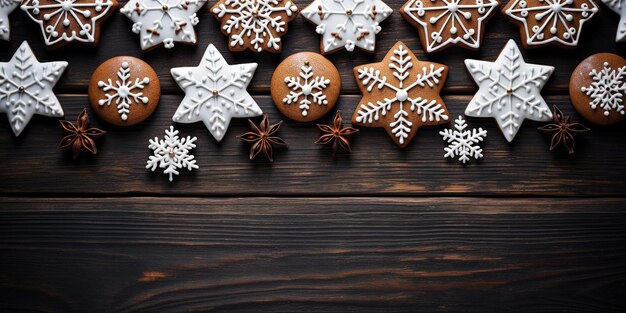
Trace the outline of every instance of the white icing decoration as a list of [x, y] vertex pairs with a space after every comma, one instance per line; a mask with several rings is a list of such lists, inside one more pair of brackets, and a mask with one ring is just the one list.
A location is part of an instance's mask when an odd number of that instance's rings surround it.
[[0, 0], [0, 39], [7, 41], [10, 39], [10, 29], [9, 14], [13, 11], [20, 6], [20, 0]]
[[621, 115], [625, 115], [623, 100], [624, 93], [626, 93], [626, 83], [624, 75], [626, 74], [626, 66], [615, 69], [610, 67], [607, 61], [605, 62], [601, 71], [594, 69], [589, 73], [593, 80], [590, 86], [581, 88], [581, 91], [585, 93], [593, 99], [589, 104], [592, 110], [594, 110], [599, 107], [605, 112], [602, 113], [606, 116], [610, 115], [611, 110], [614, 110]]
[[200, 64], [196, 67], [186, 67], [174, 68], [170, 71], [174, 79], [185, 92], [185, 97], [173, 116], [173, 121], [181, 123], [192, 123], [202, 121], [217, 141], [222, 140], [232, 118], [246, 118], [260, 116], [263, 112], [246, 90], [252, 78], [257, 67], [256, 63], [229, 65], [224, 59], [214, 45], [210, 44], [205, 53]]
[[376, 34], [380, 32], [381, 28], [378, 24], [386, 19], [393, 11], [387, 4], [380, 0], [315, 0], [308, 6], [302, 10], [302, 15], [311, 22], [317, 25], [316, 32], [322, 36], [322, 49], [324, 53], [343, 47], [348, 51], [353, 51], [355, 46], [370, 52], [375, 51], [375, 44]]
[[[96, 39], [96, 24], [98, 20], [105, 16], [113, 6], [114, 2], [110, 0], [27, 0], [21, 5], [21, 9], [26, 12], [29, 17], [40, 25], [46, 45], [50, 46], [63, 41], [75, 41], [87, 43], [94, 43]], [[72, 25], [77, 25], [78, 32], [74, 31], [67, 33]], [[53, 23], [49, 24], [50, 21], [54, 21]]]
[[164, 168], [163, 174], [169, 174], [169, 182], [173, 181], [173, 175], [179, 175], [178, 169], [187, 168], [188, 172], [199, 168], [196, 162], [194, 155], [190, 154], [190, 150], [196, 147], [195, 142], [197, 137], [178, 138], [179, 131], [170, 126], [170, 130], [166, 129], [164, 139], [155, 138], [149, 140], [149, 149], [153, 150], [153, 155], [149, 156], [147, 163], [146, 168], [154, 172], [158, 168]]
[[[423, 28], [427, 42], [423, 43], [427, 52], [431, 52], [439, 50], [449, 45], [459, 43], [473, 49], [478, 49], [480, 46], [480, 37], [484, 23], [490, 16], [492, 12], [499, 4], [497, 0], [409, 0], [406, 5], [404, 11], [411, 19], [420, 24]], [[437, 12], [437, 15], [427, 19], [425, 13], [429, 11]], [[477, 24], [477, 28], [470, 27], [474, 20]], [[443, 37], [449, 37], [445, 41]]]
[[443, 140], [448, 143], [448, 146], [444, 148], [445, 153], [443, 158], [452, 158], [459, 157], [458, 160], [464, 164], [472, 158], [477, 159], [482, 158], [482, 148], [477, 144], [485, 139], [487, 135], [487, 131], [480, 128], [478, 129], [466, 130], [467, 126], [465, 119], [460, 115], [455, 121], [454, 130], [450, 129], [445, 129], [438, 133], [443, 136]]
[[[326, 79], [322, 76], [315, 76], [312, 80], [313, 74], [314, 76], [312, 66], [308, 65], [301, 66], [301, 71], [298, 77], [286, 77], [285, 82], [288, 87], [292, 89], [289, 93], [283, 100], [283, 103], [288, 105], [299, 101], [299, 106], [302, 116], [307, 116], [311, 104], [323, 105], [327, 105], [328, 102], [325, 95], [323, 94], [323, 90], [327, 88], [330, 83], [330, 79]], [[311, 101], [309, 98], [310, 95]]]
[[552, 113], [541, 95], [540, 91], [554, 70], [554, 67], [526, 63], [522, 57], [519, 49], [513, 40], [509, 40], [495, 62], [466, 59], [465, 64], [471, 75], [480, 88], [466, 108], [465, 115], [475, 117], [494, 117], [507, 141], [511, 142], [519, 130], [524, 119], [529, 119], [537, 121], [552, 121]]
[[[291, 16], [297, 13], [298, 8], [290, 1], [284, 1], [284, 5], [280, 6], [283, 0], [227, 0], [223, 3], [220, 3], [212, 8], [212, 12], [221, 18], [226, 14], [232, 14], [227, 21], [224, 22], [222, 28], [230, 37], [230, 46], [234, 47], [238, 45], [243, 46], [245, 37], [251, 36], [252, 40], [250, 42], [254, 49], [259, 52], [263, 50], [263, 44], [268, 48], [276, 51], [280, 50], [281, 37], [275, 37], [274, 33], [280, 35], [285, 32], [287, 22], [282, 20], [282, 16], [274, 16], [278, 12], [284, 12], [287, 16]], [[267, 42], [264, 41], [267, 36]]]
[[109, 107], [114, 100], [117, 107], [121, 120], [127, 120], [130, 110], [130, 106], [133, 102], [137, 104], [142, 103], [147, 104], [150, 100], [141, 92], [146, 86], [150, 82], [148, 77], [144, 77], [143, 79], [135, 78], [134, 82], [132, 81], [128, 62], [123, 62], [117, 73], [118, 78], [114, 83], [110, 77], [106, 82], [102, 81], [98, 81], [98, 87], [102, 89], [105, 93], [105, 99], [99, 100], [98, 104], [101, 106], [107, 105]]
[[11, 127], [15, 135], [19, 136], [34, 114], [55, 117], [60, 117], [64, 115], [62, 108], [52, 89], [57, 82], [67, 66], [68, 62], [55, 62], [39, 63], [28, 44], [25, 40], [15, 53], [9, 62], [0, 62], [0, 112], [6, 112]]
[[[412, 131], [412, 124], [407, 118], [411, 112], [421, 117], [422, 122], [448, 120], [444, 106], [435, 100], [424, 99], [420, 97], [415, 98], [408, 95], [416, 89], [432, 88], [441, 83], [442, 74], [445, 70], [445, 66], [437, 67], [431, 63], [429, 67], [423, 66], [421, 70], [412, 71], [413, 65], [412, 55], [403, 45], [399, 45], [397, 49], [393, 50], [394, 57], [391, 58], [392, 62], [387, 65], [393, 70], [393, 76], [399, 80], [399, 85], [395, 86], [389, 82], [386, 76], [382, 76], [379, 70], [372, 67], [364, 66], [357, 70], [358, 79], [370, 94], [375, 88], [377, 93], [385, 89], [389, 89], [395, 92], [395, 98], [385, 98], [374, 103], [360, 104], [356, 121], [360, 123], [372, 123], [379, 120], [380, 116], [386, 116], [392, 109], [392, 105], [397, 103], [396, 109], [393, 113], [394, 121], [389, 124], [395, 137], [396, 137], [401, 145]], [[411, 75], [415, 75], [417, 80], [405, 87], [403, 82]], [[409, 111], [405, 110], [405, 104], [410, 104]]]
[[616, 42], [622, 42], [626, 41], [626, 0], [601, 0], [606, 6], [616, 13], [620, 15], [620, 20], [618, 24], [616, 35]]
[[[505, 12], [506, 15], [522, 23], [525, 29], [526, 37], [521, 40], [525, 40], [527, 45], [541, 45], [556, 42], [569, 46], [576, 46], [584, 23], [596, 14], [598, 11], [597, 5], [591, 0], [583, 0], [579, 1], [571, 0], [513, 0], [514, 4], [509, 7]], [[530, 27], [527, 20], [540, 21], [540, 25]], [[527, 5], [529, 1], [536, 4], [532, 6]], [[577, 25], [574, 17], [580, 17]], [[544, 30], [548, 30], [547, 34]]]
[[206, 0], [130, 0], [120, 11], [135, 23], [132, 26], [132, 31], [140, 35], [140, 45], [143, 51], [163, 43], [165, 48], [174, 48], [174, 42], [179, 42], [195, 44], [197, 41], [196, 33], [194, 27], [199, 21], [196, 14], [206, 2]]

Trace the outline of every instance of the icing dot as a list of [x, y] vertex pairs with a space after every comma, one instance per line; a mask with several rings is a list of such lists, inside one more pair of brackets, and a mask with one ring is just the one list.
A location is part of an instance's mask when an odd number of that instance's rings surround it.
[[406, 90], [398, 90], [396, 93], [396, 99], [401, 102], [404, 101], [406, 101], [408, 98], [408, 94]]

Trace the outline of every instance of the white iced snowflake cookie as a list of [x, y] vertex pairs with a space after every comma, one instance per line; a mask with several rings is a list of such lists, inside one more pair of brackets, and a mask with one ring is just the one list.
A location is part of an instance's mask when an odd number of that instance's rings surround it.
[[206, 2], [206, 0], [130, 0], [120, 11], [135, 23], [132, 26], [132, 31], [140, 35], [140, 45], [143, 50], [149, 50], [161, 44], [166, 48], [173, 48], [175, 42], [191, 44], [196, 44], [197, 40], [196, 33], [194, 28], [199, 22], [196, 12], [199, 11]]
[[153, 150], [153, 155], [149, 156], [147, 163], [146, 168], [154, 172], [158, 168], [164, 169], [163, 173], [169, 175], [169, 182], [173, 181], [173, 175], [179, 175], [179, 169], [185, 168], [189, 171], [200, 168], [196, 163], [195, 156], [190, 153], [192, 149], [196, 147], [195, 142], [198, 137], [190, 137], [182, 138], [178, 137], [179, 131], [170, 126], [170, 130], [166, 129], [164, 138], [160, 139], [157, 137], [150, 139], [148, 148]]
[[618, 24], [616, 35], [616, 42], [622, 42], [626, 41], [626, 0], [601, 0], [606, 6], [616, 13], [620, 15], [620, 20]]
[[174, 79], [185, 92], [185, 96], [173, 117], [173, 122], [184, 123], [191, 123], [202, 121], [217, 141], [222, 140], [232, 118], [246, 118], [260, 116], [263, 112], [246, 90], [252, 78], [257, 67], [256, 63], [229, 65], [218, 51], [211, 43], [205, 53], [198, 67], [186, 67], [174, 68], [170, 71]]
[[380, 0], [315, 0], [308, 6], [302, 10], [302, 15], [311, 22], [317, 25], [316, 32], [322, 36], [320, 47], [322, 54], [326, 54], [334, 52], [344, 47], [348, 51], [352, 52], [356, 46], [357, 47], [369, 52], [374, 52], [376, 36], [381, 30], [379, 23], [386, 19], [394, 11], [386, 4]]
[[0, 0], [0, 40], [9, 41], [10, 37], [10, 27], [9, 14], [15, 10], [16, 8], [20, 6], [20, 0]]
[[454, 130], [448, 129], [438, 132], [448, 144], [448, 146], [444, 148], [445, 153], [444, 158], [454, 158], [458, 157], [458, 160], [464, 164], [472, 158], [478, 159], [483, 157], [482, 148], [477, 144], [483, 141], [487, 135], [487, 131], [482, 129], [483, 128], [468, 130], [465, 119], [460, 115], [455, 121]]
[[546, 122], [552, 120], [552, 114], [540, 92], [553, 71], [554, 67], [526, 63], [523, 58], [519, 49], [513, 40], [509, 40], [495, 62], [466, 59], [465, 64], [471, 76], [478, 85], [479, 89], [466, 108], [465, 115], [475, 117], [492, 117], [496, 120], [506, 139], [510, 142], [514, 139], [524, 119]]
[[55, 117], [60, 117], [64, 115], [62, 108], [52, 89], [68, 65], [66, 61], [39, 63], [28, 44], [25, 40], [17, 50], [9, 62], [0, 62], [0, 112], [6, 113], [11, 127], [15, 135], [19, 136], [34, 114]]

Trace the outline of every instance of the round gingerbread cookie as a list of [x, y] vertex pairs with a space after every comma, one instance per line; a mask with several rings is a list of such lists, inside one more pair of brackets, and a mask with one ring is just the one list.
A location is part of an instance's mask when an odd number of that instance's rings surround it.
[[159, 103], [160, 95], [160, 83], [157, 75], [150, 65], [140, 59], [128, 56], [118, 56], [110, 59], [101, 64], [93, 73], [89, 85], [88, 93], [92, 108], [100, 118], [111, 124], [121, 126], [128, 126], [137, 124], [143, 121], [153, 113]]
[[339, 73], [335, 66], [327, 59], [319, 54], [311, 52], [302, 52], [291, 55], [280, 63], [273, 74], [270, 87], [272, 98], [278, 110], [292, 120], [303, 122], [313, 121], [325, 115], [334, 107], [339, 96], [341, 86]]
[[596, 124], [605, 125], [617, 123], [625, 118], [624, 98], [626, 98], [626, 60], [618, 55], [607, 53], [598, 53], [587, 58], [580, 63], [575, 69], [570, 79], [569, 90], [571, 101], [578, 113], [591, 122]]

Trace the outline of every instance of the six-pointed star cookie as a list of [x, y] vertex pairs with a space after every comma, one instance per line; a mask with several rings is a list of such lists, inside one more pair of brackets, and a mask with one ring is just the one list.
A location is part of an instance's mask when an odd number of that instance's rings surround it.
[[10, 24], [8, 16], [13, 11], [20, 6], [20, 0], [0, 0], [0, 39], [8, 41], [10, 38]]
[[478, 85], [479, 89], [466, 108], [465, 115], [475, 117], [494, 117], [507, 141], [511, 142], [519, 130], [524, 119], [529, 119], [537, 121], [552, 121], [552, 113], [541, 95], [540, 91], [554, 70], [554, 67], [526, 63], [522, 57], [519, 49], [513, 39], [509, 41], [495, 62], [490, 62], [468, 59], [464, 61], [470, 74]]
[[68, 44], [70, 42], [78, 42], [91, 45], [97, 45], [99, 41], [101, 23], [114, 13], [118, 5], [117, 0], [26, 0], [21, 4], [21, 9], [26, 12], [31, 19], [40, 25], [45, 44], [50, 47], [55, 48]]
[[11, 127], [15, 135], [19, 136], [34, 114], [55, 117], [60, 117], [65, 114], [52, 89], [64, 71], [68, 64], [67, 62], [57, 62], [39, 63], [27, 42], [25, 40], [15, 53], [9, 62], [0, 62], [0, 112], [6, 113]]
[[626, 0], [602, 0], [603, 3], [616, 13], [620, 15], [620, 19], [617, 30], [616, 35], [616, 42], [622, 42], [626, 41]]
[[486, 22], [496, 13], [495, 9], [500, 3], [496, 0], [409, 0], [400, 10], [401, 15], [415, 27], [424, 28], [419, 34], [423, 46], [428, 53], [439, 51], [452, 45], [456, 45], [473, 50], [479, 50]]
[[256, 63], [229, 65], [215, 47], [210, 43], [198, 67], [189, 67], [173, 68], [171, 72], [172, 76], [185, 93], [185, 97], [172, 118], [174, 122], [185, 123], [203, 122], [217, 141], [222, 140], [232, 118], [245, 118], [259, 116], [262, 112], [260, 108], [249, 94], [246, 89], [257, 67]]
[[562, 46], [577, 46], [581, 31], [584, 23], [595, 15], [598, 10], [597, 5], [591, 0], [511, 0], [503, 9], [504, 14], [512, 21], [520, 27], [523, 45], [525, 49], [544, 46], [550, 44], [554, 44]]
[[174, 42], [178, 42], [190, 44], [195, 44], [197, 40], [194, 28], [199, 22], [196, 12], [199, 11], [206, 2], [206, 0], [130, 0], [120, 11], [135, 23], [132, 26], [132, 31], [140, 35], [140, 43], [142, 50], [149, 50], [161, 44], [166, 48], [174, 48]]
[[363, 97], [353, 115], [352, 123], [359, 126], [378, 127], [384, 128], [395, 142], [401, 147], [405, 147], [411, 141], [420, 125], [436, 125], [448, 123], [449, 114], [439, 94], [447, 78], [448, 66], [418, 60], [403, 42], [398, 41], [387, 54], [382, 62], [363, 65], [354, 68], [354, 74], [358, 85]]
[[380, 0], [316, 0], [302, 10], [302, 15], [311, 22], [317, 25], [316, 32], [322, 35], [320, 46], [321, 54], [326, 54], [334, 52], [344, 47], [348, 51], [353, 51], [355, 46], [369, 52], [374, 52], [376, 35], [381, 31], [379, 23], [386, 19], [393, 11], [390, 7]]

